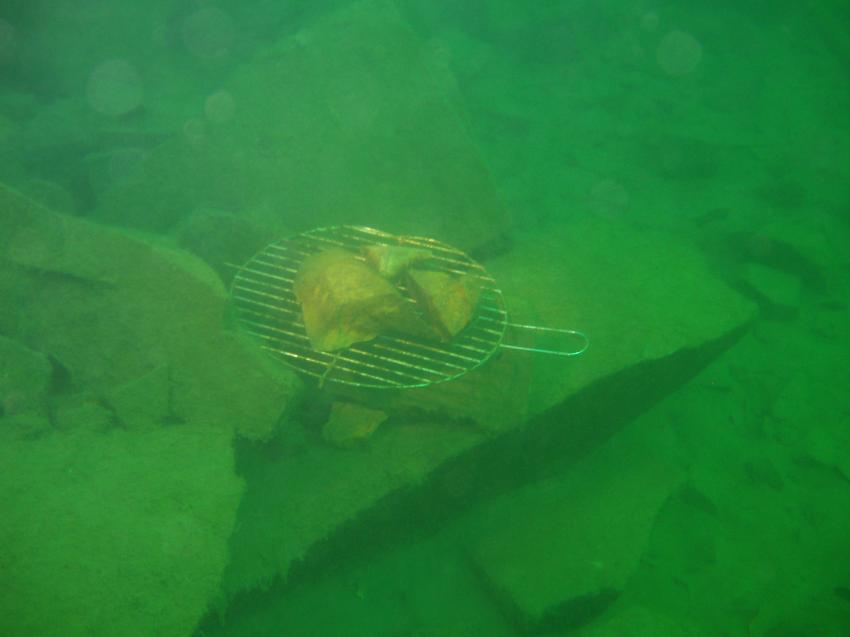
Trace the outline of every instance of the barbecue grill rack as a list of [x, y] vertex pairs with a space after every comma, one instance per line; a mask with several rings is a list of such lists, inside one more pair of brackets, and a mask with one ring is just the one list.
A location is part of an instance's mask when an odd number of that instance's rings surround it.
[[[273, 357], [299, 372], [319, 379], [320, 383], [336, 382], [359, 387], [401, 389], [427, 386], [454, 379], [484, 364], [500, 347], [567, 356], [580, 355], [587, 347], [587, 338], [579, 331], [509, 324], [502, 293], [493, 278], [484, 267], [459, 249], [430, 238], [394, 235], [375, 229], [359, 226], [336, 226], [315, 229], [271, 243], [254, 256], [238, 270], [231, 287], [231, 297], [237, 325], [258, 340], [261, 348]], [[313, 349], [305, 330], [300, 305], [293, 291], [293, 282], [303, 259], [311, 254], [333, 248], [346, 249], [362, 259], [360, 248], [375, 245], [402, 246], [428, 250], [431, 255], [423, 265], [434, 270], [474, 277], [480, 285], [481, 295], [472, 318], [463, 330], [448, 342], [440, 342], [387, 333], [336, 352], [321, 352]], [[582, 340], [582, 346], [574, 351], [544, 350], [502, 343], [508, 326], [531, 330], [540, 330], [565, 334]], [[417, 305], [403, 285], [399, 284], [399, 290], [411, 304]]]

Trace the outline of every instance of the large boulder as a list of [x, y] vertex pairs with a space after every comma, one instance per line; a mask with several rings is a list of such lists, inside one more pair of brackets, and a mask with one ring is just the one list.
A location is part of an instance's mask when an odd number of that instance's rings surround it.
[[[545, 233], [517, 235], [513, 251], [485, 264], [504, 294], [510, 324], [584, 330], [592, 345], [580, 359], [529, 352], [501, 351], [493, 360], [454, 381], [421, 389], [382, 395], [381, 401], [393, 403], [399, 409], [409, 408], [472, 421], [490, 431], [509, 430], [528, 419], [548, 412], [585, 388], [629, 370], [663, 360], [679, 352], [698, 352], [745, 327], [755, 315], [756, 307], [715, 276], [703, 254], [693, 246], [658, 231], [639, 230], [597, 217], [566, 224]], [[507, 329], [504, 344], [567, 351], [582, 346], [582, 340], [518, 327]]]
[[21, 437], [0, 418], [0, 622], [2, 635], [38, 637], [146, 636], [183, 637], [190, 635], [214, 598], [228, 557], [227, 539], [232, 531], [243, 483], [235, 474], [230, 432], [201, 424], [131, 431], [114, 429], [105, 434], [81, 428], [71, 432], [51, 433], [34, 439]]
[[267, 439], [301, 386], [293, 374], [275, 367], [224, 325], [226, 297], [219, 278], [197, 258], [119, 231], [45, 209], [5, 186], [0, 189], [0, 332], [9, 336], [0, 339], [3, 405], [0, 428], [0, 633], [12, 635], [190, 635], [218, 593], [244, 482], [235, 475], [233, 438]]
[[294, 375], [271, 365], [233, 333], [224, 329], [226, 297], [221, 281], [207, 266], [192, 256], [119, 231], [49, 211], [9, 189], [0, 186], [0, 288], [6, 301], [0, 309], [0, 332], [12, 335], [30, 348], [51, 356], [66, 370], [73, 390], [91, 390], [108, 399], [114, 396], [119, 417], [124, 405], [158, 405], [159, 421], [149, 418], [146, 422], [192, 422], [234, 430], [253, 438], [269, 437], [298, 385]]
[[488, 173], [443, 86], [432, 78], [422, 46], [389, 1], [365, 0], [328, 15], [293, 36], [283, 38], [224, 83], [219, 117], [187, 127], [185, 134], [161, 145], [140, 163], [134, 177], [104, 193], [95, 214], [103, 220], [151, 229], [165, 229], [200, 205], [227, 210], [271, 209], [295, 230], [345, 223], [373, 226], [394, 232], [449, 238], [466, 249], [496, 240], [508, 230], [509, 216], [496, 195]]

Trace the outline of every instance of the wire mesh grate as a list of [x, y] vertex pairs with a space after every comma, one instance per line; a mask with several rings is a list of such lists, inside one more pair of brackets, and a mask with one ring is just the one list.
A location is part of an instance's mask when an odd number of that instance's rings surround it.
[[[272, 356], [299, 372], [330, 382], [373, 388], [405, 388], [422, 387], [456, 378], [484, 363], [499, 348], [507, 326], [507, 317], [502, 294], [485, 268], [463, 252], [453, 247], [429, 238], [394, 235], [370, 228], [353, 226], [338, 226], [313, 230], [269, 244], [239, 269], [232, 284], [231, 297], [237, 322], [242, 329], [259, 340], [260, 346]], [[293, 282], [302, 260], [311, 254], [331, 248], [342, 248], [360, 256], [360, 248], [375, 245], [401, 246], [423, 248], [430, 252], [429, 267], [445, 272], [476, 277], [482, 291], [477, 308], [468, 325], [449, 342], [436, 342], [398, 335], [384, 334], [368, 342], [357, 343], [337, 352], [320, 352], [313, 349], [305, 330], [300, 306], [293, 291]], [[410, 303], [416, 303], [401, 284], [398, 288]]]

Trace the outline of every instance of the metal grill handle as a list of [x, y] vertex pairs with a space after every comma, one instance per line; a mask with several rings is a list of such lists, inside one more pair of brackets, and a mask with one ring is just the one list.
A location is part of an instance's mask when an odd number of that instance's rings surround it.
[[576, 338], [582, 343], [578, 349], [574, 350], [565, 350], [541, 348], [500, 343], [501, 348], [528, 352], [537, 353], [568, 357], [573, 357], [583, 354], [588, 348], [590, 344], [589, 337], [583, 332], [576, 330], [512, 323], [508, 322], [506, 327], [522, 330], [553, 333], [561, 334]]

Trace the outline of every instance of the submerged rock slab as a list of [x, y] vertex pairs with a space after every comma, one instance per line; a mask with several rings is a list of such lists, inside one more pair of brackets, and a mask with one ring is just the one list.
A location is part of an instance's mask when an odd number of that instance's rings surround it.
[[[504, 350], [483, 366], [451, 382], [394, 394], [386, 393], [379, 399], [393, 403], [398, 409], [411, 408], [474, 421], [477, 425], [494, 433], [515, 429], [519, 424], [547, 412], [588, 387], [637, 366], [662, 360], [678, 352], [695, 351], [742, 328], [755, 316], [756, 307], [714, 276], [702, 254], [693, 246], [662, 232], [634, 228], [592, 217], [554, 228], [544, 234], [517, 236], [512, 252], [485, 264], [503, 291], [509, 323], [581, 330], [589, 336], [591, 346], [580, 359]], [[582, 341], [520, 328], [509, 328], [503, 341], [508, 344], [549, 349], [575, 349]]]
[[509, 217], [453, 104], [426, 64], [425, 48], [399, 15], [391, 1], [369, 0], [349, 5], [272, 46], [234, 75], [223, 87], [234, 103], [233, 117], [223, 122], [197, 123], [190, 133], [163, 144], [139, 164], [137, 176], [105, 193], [96, 213], [102, 220], [162, 231], [200, 205], [235, 211], [269, 207], [295, 231], [343, 223], [373, 226], [392, 232], [449, 238], [466, 249], [497, 239], [508, 229]]
[[515, 491], [494, 501], [478, 514], [479, 531], [470, 542], [471, 560], [484, 585], [509, 619], [527, 632], [575, 628], [590, 621], [602, 613], [616, 600], [639, 565], [658, 511], [681, 479], [679, 471], [654, 455], [649, 443], [616, 437], [563, 475]]
[[91, 390], [115, 402], [116, 414], [130, 420], [140, 417], [139, 406], [148, 402], [141, 415], [144, 422], [194, 422], [234, 430], [253, 438], [268, 437], [298, 385], [293, 373], [273, 366], [237, 336], [225, 330], [226, 295], [218, 277], [197, 258], [113, 229], [50, 211], [0, 185], [0, 291], [6, 301], [0, 308], [0, 330], [34, 349], [54, 357], [67, 371], [73, 390]]
[[143, 636], [184, 637], [191, 634], [216, 593], [228, 557], [227, 544], [244, 484], [234, 473], [230, 431], [195, 425], [151, 429], [141, 432], [113, 430], [106, 435], [82, 429], [66, 433], [53, 433], [34, 439], [21, 439], [0, 420], [0, 634], [39, 637]]

